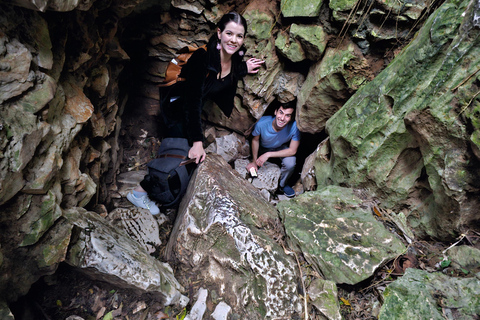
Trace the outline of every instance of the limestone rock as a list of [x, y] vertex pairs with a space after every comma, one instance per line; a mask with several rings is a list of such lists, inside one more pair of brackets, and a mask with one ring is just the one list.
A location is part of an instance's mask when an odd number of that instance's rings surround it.
[[[326, 50], [325, 55], [321, 60], [311, 67], [304, 84], [299, 92], [296, 115], [296, 119], [299, 130], [303, 132], [316, 133], [324, 129], [326, 121], [341, 108], [351, 95], [352, 90], [356, 90], [365, 80], [366, 75], [361, 72], [362, 68], [366, 67], [362, 55], [355, 47], [352, 42], [343, 49], [337, 49], [331, 48]], [[361, 69], [354, 72], [347, 71], [349, 70]]]
[[320, 11], [320, 8], [323, 2], [322, 0], [295, 0], [297, 1], [282, 0], [281, 3], [282, 13], [284, 17], [317, 17]]
[[340, 313], [340, 309], [338, 295], [338, 291], [336, 285], [331, 281], [319, 279], [314, 279], [307, 289], [308, 295], [316, 309], [322, 313], [325, 318], [332, 320], [341, 320], [342, 318]]
[[[467, 105], [473, 98], [475, 85], [469, 75], [480, 67], [480, 51], [478, 32], [475, 23], [473, 6], [467, 7], [469, 1], [447, 2], [431, 16], [411, 44], [381, 73], [371, 82], [359, 90], [327, 123], [326, 128], [329, 134], [333, 160], [330, 179], [336, 184], [367, 187], [389, 208], [411, 206], [411, 213], [408, 218], [417, 234], [445, 238], [451, 237], [463, 226], [476, 223], [480, 197], [475, 195], [478, 189], [478, 171], [473, 163], [479, 162], [469, 147], [470, 143], [467, 125], [459, 115], [458, 105]], [[456, 90], [461, 91], [461, 103], [455, 94]], [[469, 80], [454, 90], [464, 79]], [[457, 51], [461, 43], [462, 50]]]
[[2, 50], [2, 54], [0, 58], [0, 103], [24, 93], [28, 89], [33, 86], [34, 74], [30, 71], [30, 67], [32, 59], [32, 55], [26, 47], [16, 39], [9, 39], [3, 36], [0, 40]]
[[324, 275], [326, 279], [337, 283], [356, 284], [370, 277], [378, 267], [404, 252], [405, 248], [400, 240], [386, 229], [381, 222], [375, 220], [370, 209], [362, 205], [362, 201], [354, 194], [353, 190], [335, 186], [331, 186], [312, 192], [305, 193], [289, 201], [280, 202], [277, 206], [282, 217], [290, 246], [302, 251], [307, 261], [311, 263], [317, 271]]
[[294, 38], [290, 37], [290, 35], [285, 32], [279, 32], [275, 41], [275, 45], [278, 50], [288, 59], [293, 62], [298, 62], [302, 61], [306, 59], [306, 54], [299, 41]]
[[305, 76], [300, 73], [296, 72], [283, 71], [278, 74], [277, 79], [275, 83], [275, 89], [274, 94], [280, 102], [284, 103], [289, 102], [295, 100], [299, 93], [300, 88], [302, 87], [305, 80]]
[[474, 319], [480, 312], [480, 281], [478, 277], [464, 278], [460, 278], [450, 277], [439, 272], [430, 273], [426, 271], [412, 268], [408, 268], [403, 276], [390, 284], [383, 293], [384, 303], [381, 308], [379, 316], [380, 320], [394, 319], [405, 320], [415, 318], [441, 320], [446, 318], [447, 313], [451, 319]]
[[107, 221], [96, 214], [79, 208], [73, 208], [64, 212], [65, 217], [74, 227], [76, 237], [72, 242], [66, 261], [71, 265], [82, 269], [94, 278], [113, 283], [121, 287], [127, 287], [148, 292], [157, 295], [163, 299], [165, 305], [175, 304], [184, 307], [189, 299], [181, 294], [182, 288], [175, 278], [170, 266], [157, 260], [148, 254], [138, 242], [128, 236], [125, 232], [110, 225]]
[[261, 190], [265, 190], [271, 193], [275, 192], [278, 187], [278, 182], [281, 174], [279, 166], [267, 161], [262, 167], [258, 168], [257, 177], [252, 179], [251, 175], [247, 172], [246, 167], [250, 161], [246, 159], [239, 159], [235, 161], [235, 170], [244, 178], [250, 180], [253, 186]]
[[290, 28], [290, 37], [297, 40], [299, 42], [305, 53], [306, 58], [312, 61], [319, 61], [324, 52], [327, 44], [327, 36], [322, 27], [318, 25], [301, 25], [293, 23]]
[[213, 152], [218, 154], [224, 158], [228, 162], [234, 161], [239, 158], [249, 155], [250, 147], [248, 143], [245, 138], [235, 133], [231, 133], [231, 134], [215, 138], [215, 142], [209, 146], [206, 150], [208, 152]]
[[131, 208], [118, 208], [112, 211], [108, 215], [107, 220], [111, 221], [112, 225], [123, 229], [129, 235], [143, 246], [146, 251], [151, 254], [158, 250], [162, 243], [159, 237], [159, 226], [154, 216], [148, 210], [136, 207]]
[[180, 205], [177, 218], [166, 251], [167, 259], [174, 259], [182, 265], [191, 268], [189, 275], [183, 274], [184, 281], [190, 283], [194, 281], [204, 288], [220, 293], [222, 300], [232, 308], [232, 312], [237, 314], [243, 319], [271, 319], [281, 317], [289, 317], [294, 313], [299, 311], [298, 296], [296, 292], [297, 280], [295, 261], [284, 253], [283, 249], [267, 235], [276, 232], [273, 227], [279, 217], [274, 207], [267, 203], [253, 186], [242, 178], [218, 155], [208, 155], [206, 159], [198, 168]]

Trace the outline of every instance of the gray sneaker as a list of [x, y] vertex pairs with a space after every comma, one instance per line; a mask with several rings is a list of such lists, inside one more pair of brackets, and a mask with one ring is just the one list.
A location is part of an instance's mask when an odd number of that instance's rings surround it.
[[137, 197], [131, 192], [127, 194], [127, 198], [130, 202], [136, 206], [141, 208], [148, 209], [151, 213], [152, 215], [156, 215], [160, 213], [160, 211], [158, 207], [155, 203], [155, 202], [150, 199], [149, 199], [148, 195], [145, 195], [141, 197]]

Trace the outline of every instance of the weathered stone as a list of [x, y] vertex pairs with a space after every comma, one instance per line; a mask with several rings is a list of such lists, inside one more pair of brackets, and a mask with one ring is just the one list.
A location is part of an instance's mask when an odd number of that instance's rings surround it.
[[286, 32], [279, 32], [275, 41], [275, 46], [280, 52], [282, 54], [292, 62], [298, 62], [302, 61], [306, 59], [306, 54], [299, 41], [292, 37]]
[[253, 37], [258, 40], [265, 40], [270, 39], [273, 26], [275, 20], [272, 14], [265, 5], [259, 8], [257, 3], [253, 2], [252, 1], [252, 5], [248, 6], [243, 14], [244, 17], [247, 21], [248, 28], [247, 32], [248, 35]]
[[206, 302], [208, 295], [208, 290], [204, 289], [205, 288], [200, 288], [197, 293], [197, 299], [193, 306], [192, 307], [190, 312], [185, 318], [185, 320], [202, 320], [205, 313], [207, 307]]
[[85, 123], [93, 115], [94, 107], [91, 102], [86, 96], [82, 89], [75, 84], [67, 81], [63, 83], [63, 87], [65, 92], [66, 101], [65, 106], [65, 110], [68, 114], [72, 115], [79, 124]]
[[234, 133], [231, 134], [215, 138], [215, 143], [211, 144], [206, 150], [208, 152], [213, 152], [218, 154], [223, 157], [225, 161], [230, 162], [248, 155], [250, 151], [250, 147], [248, 143], [244, 137]]
[[278, 74], [277, 79], [275, 83], [275, 89], [274, 94], [280, 102], [284, 103], [289, 102], [295, 100], [298, 95], [300, 89], [303, 85], [305, 78], [301, 73], [295, 72], [283, 71]]
[[109, 72], [106, 66], [102, 66], [92, 70], [91, 76], [89, 80], [89, 87], [98, 94], [99, 97], [104, 97], [106, 93], [106, 91], [110, 81], [110, 77]]
[[87, 10], [91, 7], [95, 0], [88, 0], [84, 1], [78, 0], [13, 0], [14, 5], [15, 4], [29, 9], [41, 11], [43, 12], [47, 10], [64, 12], [69, 11], [76, 9], [83, 10]]
[[403, 276], [390, 284], [387, 287], [383, 293], [384, 302], [380, 311], [379, 320], [395, 319], [404, 320], [415, 318], [441, 320], [445, 319], [447, 314], [449, 319], [475, 319], [480, 312], [480, 281], [478, 277], [466, 278], [460, 278], [450, 277], [439, 272], [430, 273], [426, 271], [412, 268], [408, 268]]
[[321, 58], [326, 47], [327, 41], [327, 36], [322, 27], [317, 25], [300, 25], [293, 23], [290, 28], [290, 37], [299, 41], [307, 58], [313, 61], [317, 61]]
[[277, 206], [282, 216], [290, 247], [300, 250], [317, 271], [324, 275], [327, 280], [331, 280], [337, 283], [356, 284], [370, 277], [378, 267], [404, 252], [405, 248], [399, 239], [388, 231], [383, 224], [375, 219], [370, 209], [362, 205], [362, 201], [354, 194], [353, 190], [335, 186], [330, 186], [313, 192], [305, 193], [289, 201], [280, 202]]
[[231, 310], [231, 307], [227, 304], [225, 302], [221, 301], [215, 308], [215, 309], [211, 316], [214, 320], [227, 320], [228, 318], [228, 316]]
[[162, 243], [159, 237], [159, 226], [154, 216], [150, 212], [149, 210], [136, 207], [131, 208], [118, 208], [112, 211], [108, 215], [107, 219], [110, 223], [118, 228], [122, 228], [125, 232], [143, 246], [146, 251], [151, 254], [158, 250]]
[[338, 293], [336, 285], [332, 282], [327, 280], [318, 279], [314, 279], [307, 289], [308, 295], [316, 309], [322, 313], [324, 317], [330, 320], [341, 320], [340, 308], [338, 300]]
[[37, 77], [37, 81], [34, 87], [24, 95], [22, 97], [17, 103], [22, 107], [25, 112], [36, 113], [44, 108], [54, 97], [56, 90], [56, 83], [54, 79], [47, 75], [42, 73], [38, 73]]
[[61, 217], [61, 210], [56, 202], [57, 200], [54, 194], [51, 192], [46, 195], [34, 197], [32, 201], [29, 204], [28, 209], [26, 208], [23, 216], [20, 234], [23, 239], [19, 246], [27, 246], [36, 243], [40, 238], [54, 223], [57, 219]]
[[[274, 95], [277, 81], [282, 70], [279, 60], [275, 52], [275, 47], [273, 39], [269, 41], [265, 40], [257, 44], [251, 43], [246, 43], [247, 47], [255, 47], [255, 51], [249, 54], [265, 61], [264, 67], [262, 67], [262, 71], [255, 75], [244, 77], [244, 88], [240, 91], [243, 98], [242, 101], [244, 105], [248, 105], [250, 112], [255, 119], [259, 119], [264, 113], [268, 106], [274, 99]], [[245, 42], [252, 42], [251, 38], [247, 38]]]
[[172, 6], [178, 9], [189, 11], [196, 14], [201, 14], [203, 10], [203, 6], [198, 2], [189, 2], [185, 0], [172, 0], [171, 5], [172, 3]]
[[8, 38], [2, 37], [0, 41], [5, 47], [5, 52], [0, 57], [0, 104], [9, 99], [18, 96], [34, 85], [33, 84], [34, 75], [33, 72], [30, 72], [30, 67], [32, 59], [32, 55], [26, 47], [16, 39], [9, 40]]
[[472, 246], [463, 245], [459, 245], [449, 249], [446, 253], [446, 256], [451, 259], [452, 263], [452, 267], [456, 268], [456, 269], [461, 271], [461, 269], [468, 272], [475, 270], [480, 267], [480, 250]]
[[297, 0], [293, 1], [289, 0], [282, 0], [280, 5], [282, 9], [282, 13], [284, 17], [315, 17], [319, 15], [321, 5], [322, 5], [323, 0]]
[[[455, 231], [476, 220], [480, 198], [470, 193], [478, 187], [478, 171], [473, 163], [477, 163], [476, 158], [469, 148], [467, 129], [459, 116], [458, 106], [466, 105], [472, 100], [476, 86], [469, 76], [480, 67], [480, 51], [478, 30], [475, 26], [473, 5], [467, 9], [468, 1], [447, 2], [432, 15], [410, 45], [381, 73], [371, 82], [359, 90], [327, 123], [326, 128], [329, 134], [332, 148], [332, 174], [330, 178], [334, 184], [343, 184], [366, 187], [380, 198], [384, 205], [393, 208], [411, 204], [409, 219], [417, 234], [445, 238], [454, 237]], [[456, 97], [454, 88], [461, 83], [458, 89], [463, 93]]]
[[109, 225], [107, 221], [96, 214], [79, 208], [73, 208], [64, 212], [64, 216], [74, 226], [74, 230], [78, 236], [71, 244], [66, 261], [71, 265], [82, 269], [92, 277], [124, 287], [145, 291], [163, 298], [164, 305], [176, 304], [184, 307], [189, 300], [179, 292], [184, 290], [174, 277], [173, 272], [170, 266], [155, 259], [137, 242], [131, 238], [122, 230]]
[[265, 162], [263, 166], [258, 168], [257, 177], [252, 179], [252, 178], [249, 172], [247, 172], [246, 167], [250, 161], [246, 159], [239, 159], [235, 161], [235, 170], [245, 179], [249, 179], [253, 186], [261, 190], [266, 190], [271, 193], [275, 192], [278, 187], [278, 182], [281, 174], [279, 166], [270, 162]]
[[361, 53], [355, 49], [354, 43], [350, 43], [344, 50], [340, 49], [330, 48], [326, 50], [325, 55], [322, 60], [311, 67], [304, 84], [300, 90], [298, 97], [296, 120], [299, 130], [304, 132], [315, 133], [322, 131], [325, 127], [327, 120], [341, 108], [351, 95], [351, 89], [357, 89], [359, 84], [366, 79], [362, 77], [358, 78], [358, 73], [349, 73], [346, 69], [355, 69], [355, 65], [362, 65], [362, 60]]
[[274, 207], [264, 201], [262, 197], [252, 185], [243, 179], [218, 155], [208, 155], [205, 161], [198, 168], [181, 203], [176, 221], [165, 253], [170, 260], [174, 258], [181, 264], [191, 268], [190, 276], [183, 275], [189, 283], [196, 281], [204, 288], [221, 293], [222, 300], [232, 307], [232, 312], [241, 315], [241, 319], [269, 319], [290, 316], [300, 308], [296, 291], [296, 268], [294, 259], [286, 255], [281, 247], [267, 236], [266, 232], [275, 232], [272, 228], [278, 220], [278, 214]]
[[241, 134], [246, 134], [253, 125], [255, 121], [255, 119], [245, 107], [243, 107], [239, 98], [235, 96], [234, 103], [234, 108], [231, 116], [227, 118], [222, 111], [216, 104], [211, 101], [207, 101], [203, 109], [205, 114], [208, 121], [213, 123], [221, 127], [225, 127], [230, 129]]
[[52, 146], [45, 154], [40, 155], [36, 157], [32, 166], [27, 172], [27, 182], [24, 188], [23, 187], [23, 192], [27, 193], [38, 194], [42, 194], [46, 193], [51, 186], [51, 184], [62, 166], [63, 160], [60, 155], [56, 146]]
[[32, 27], [29, 31], [31, 32], [35, 46], [36, 51], [33, 60], [40, 68], [48, 70], [52, 69], [53, 63], [53, 58], [52, 45], [49, 32], [48, 25], [45, 19], [40, 16], [36, 14], [37, 15], [33, 15], [34, 19], [32, 19], [31, 24]]
[[11, 312], [6, 302], [2, 300], [1, 302], [0, 300], [0, 319], [5, 320], [15, 320], [15, 318]]

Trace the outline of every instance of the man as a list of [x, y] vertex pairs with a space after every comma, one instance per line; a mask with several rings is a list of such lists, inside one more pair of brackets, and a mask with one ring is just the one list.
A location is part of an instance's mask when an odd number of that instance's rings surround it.
[[255, 171], [266, 162], [269, 158], [280, 158], [282, 163], [281, 168], [281, 174], [279, 184], [279, 189], [288, 197], [295, 197], [295, 192], [287, 183], [293, 172], [296, 164], [296, 154], [300, 141], [300, 133], [293, 118], [295, 110], [295, 101], [280, 105], [275, 111], [273, 116], [263, 116], [257, 123], [252, 134], [254, 136], [252, 140], [252, 153], [253, 161], [248, 164], [246, 168], [249, 173], [252, 167]]

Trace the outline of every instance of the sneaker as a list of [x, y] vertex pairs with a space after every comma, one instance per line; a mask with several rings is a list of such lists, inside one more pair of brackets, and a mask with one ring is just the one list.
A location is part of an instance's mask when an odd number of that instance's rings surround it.
[[284, 195], [290, 198], [291, 198], [295, 196], [295, 191], [291, 187], [287, 185], [288, 186], [286, 186], [282, 188], [280, 188], [283, 193], [284, 193]]
[[137, 197], [131, 192], [127, 194], [127, 198], [130, 202], [136, 206], [141, 208], [148, 209], [152, 215], [156, 215], [160, 213], [160, 211], [158, 207], [155, 203], [155, 202], [150, 199], [149, 199], [148, 195], [145, 195], [141, 197]]

